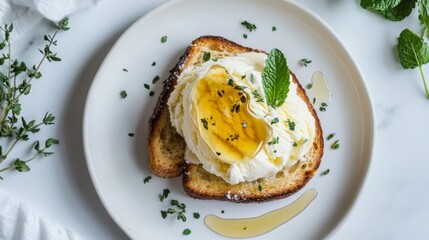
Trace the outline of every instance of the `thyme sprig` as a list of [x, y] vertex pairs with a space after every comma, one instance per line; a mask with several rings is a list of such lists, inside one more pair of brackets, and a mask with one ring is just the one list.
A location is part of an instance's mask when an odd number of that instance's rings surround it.
[[[13, 30], [13, 24], [4, 24], [0, 29], [4, 34], [4, 38], [0, 43], [0, 74], [0, 140], [3, 139], [0, 146], [0, 164], [10, 159], [10, 154], [19, 142], [25, 142], [30, 140], [30, 135], [39, 132], [42, 126], [50, 125], [54, 124], [55, 116], [48, 111], [40, 122], [33, 120], [28, 121], [25, 117], [20, 117], [22, 108], [20, 98], [24, 95], [29, 95], [32, 87], [32, 80], [42, 78], [40, 69], [45, 60], [52, 62], [57, 62], [62, 60], [52, 51], [52, 47], [57, 45], [56, 35], [60, 31], [66, 31], [70, 29], [68, 26], [69, 22], [68, 18], [65, 18], [57, 24], [57, 28], [53, 35], [46, 35], [42, 38], [46, 41], [46, 46], [38, 51], [42, 54], [41, 60], [36, 64], [29, 68], [26, 63], [15, 58], [12, 53], [12, 46], [10, 37]], [[41, 156], [48, 156], [54, 154], [49, 149], [54, 145], [59, 144], [59, 140], [50, 137], [45, 141], [43, 146], [38, 140], [33, 143], [33, 147], [35, 152], [32, 156], [24, 160], [17, 158], [6, 167], [0, 169], [0, 173], [10, 169], [14, 169], [20, 172], [26, 172], [30, 170], [27, 163], [36, 159]], [[0, 180], [4, 179], [0, 176]]]

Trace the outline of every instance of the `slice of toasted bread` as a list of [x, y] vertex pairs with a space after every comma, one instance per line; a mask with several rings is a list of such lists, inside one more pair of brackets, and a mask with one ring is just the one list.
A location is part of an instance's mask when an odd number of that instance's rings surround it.
[[187, 145], [184, 140], [171, 125], [167, 101], [176, 84], [178, 77], [182, 71], [192, 64], [198, 64], [202, 62], [204, 52], [210, 52], [212, 58], [219, 58], [225, 56], [233, 56], [239, 53], [250, 52], [266, 52], [245, 47], [220, 37], [214, 36], [203, 36], [193, 41], [172, 71], [170, 76], [165, 83], [164, 88], [150, 121], [149, 142], [149, 166], [154, 174], [161, 177], [175, 177], [183, 173], [183, 187], [188, 194], [195, 198], [224, 200], [236, 202], [258, 202], [278, 199], [288, 196], [302, 188], [311, 178], [319, 167], [323, 152], [323, 135], [318, 117], [304, 90], [292, 72], [292, 79], [297, 85], [297, 93], [307, 104], [309, 110], [315, 119], [316, 131], [313, 145], [306, 155], [307, 162], [298, 162], [293, 167], [280, 171], [274, 176], [253, 181], [230, 185], [221, 178], [209, 173], [200, 165], [188, 163], [184, 160], [184, 153]]

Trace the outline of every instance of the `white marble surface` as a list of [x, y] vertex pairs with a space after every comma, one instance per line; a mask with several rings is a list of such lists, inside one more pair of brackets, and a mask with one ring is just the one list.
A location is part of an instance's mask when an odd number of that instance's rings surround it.
[[[364, 76], [376, 108], [378, 132], [374, 157], [364, 187], [354, 207], [340, 228], [334, 235], [333, 239], [429, 239], [429, 194], [427, 190], [429, 161], [429, 100], [425, 98], [418, 69], [405, 70], [400, 67], [395, 50], [397, 37], [404, 28], [420, 31], [416, 11], [408, 18], [401, 22], [391, 22], [360, 8], [359, 1], [323, 0], [299, 0], [301, 4], [314, 11], [333, 28], [345, 44]], [[0, 186], [44, 215], [73, 230], [87, 239], [127, 239], [126, 235], [119, 229], [102, 206], [91, 182], [85, 162], [82, 145], [81, 123], [85, 98], [92, 79], [103, 59], [121, 33], [138, 18], [165, 1], [148, 0], [142, 1], [125, 0], [121, 1], [104, 0], [93, 8], [84, 10], [71, 16], [71, 30], [59, 36], [58, 52], [63, 62], [45, 65], [42, 70], [44, 77], [33, 86], [31, 97], [23, 100], [25, 116], [39, 117], [48, 109], [57, 116], [57, 125], [43, 130], [39, 137], [55, 136], [62, 141], [53, 157], [37, 160], [29, 166], [33, 169], [28, 173], [8, 172], [2, 175], [5, 179]], [[43, 45], [42, 36], [50, 30], [48, 22], [41, 22], [16, 43], [15, 54], [34, 62], [39, 56], [36, 48]], [[429, 75], [429, 67], [425, 66], [424, 71]]]

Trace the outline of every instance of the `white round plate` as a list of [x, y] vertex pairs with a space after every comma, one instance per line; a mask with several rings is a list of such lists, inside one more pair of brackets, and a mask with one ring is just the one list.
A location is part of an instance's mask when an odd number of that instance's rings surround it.
[[[317, 198], [301, 213], [294, 219], [257, 239], [319, 239], [329, 236], [349, 211], [359, 192], [368, 169], [372, 153], [375, 133], [373, 108], [364, 81], [349, 54], [335, 34], [318, 16], [293, 2], [278, 0], [221, 0], [215, 1], [182, 0], [168, 2], [143, 17], [131, 26], [119, 39], [106, 57], [94, 79], [87, 98], [84, 120], [83, 139], [88, 168], [97, 192], [106, 209], [119, 226], [133, 239], [180, 239], [184, 229], [188, 228], [193, 232], [185, 239], [223, 239], [204, 225], [204, 217], [209, 213], [228, 218], [253, 217], [289, 204], [309, 188], [315, 188], [318, 192]], [[330, 133], [336, 133], [335, 138], [325, 142], [325, 153], [318, 172], [303, 190], [285, 199], [258, 204], [239, 204], [219, 201], [191, 199], [182, 189], [181, 178], [163, 179], [152, 175], [148, 168], [148, 152], [147, 148], [148, 122], [162, 88], [162, 83], [192, 40], [203, 35], [219, 35], [243, 45], [268, 51], [275, 47], [281, 49], [287, 58], [290, 69], [295, 73], [303, 85], [308, 84], [314, 71], [322, 71], [326, 76], [333, 94], [326, 112], [319, 112], [319, 104], [315, 105], [321, 121], [325, 137]], [[169, 201], [160, 202], [159, 196], [166, 187], [171, 190], [168, 200], [175, 199], [186, 204], [187, 222], [178, 221], [172, 214], [164, 220], [159, 212], [170, 207]], [[245, 20], [257, 25], [256, 31], [250, 32], [240, 23]], [[334, 151], [330, 146], [336, 138], [340, 140], [340, 148]], [[313, 61], [307, 67], [302, 66], [298, 61], [305, 58]], [[193, 219], [192, 212], [200, 212], [200, 219]], [[158, 74], [161, 80], [152, 85], [152, 80]], [[153, 176], [149, 183], [144, 184], [143, 179], [148, 176]], [[319, 174], [329, 168], [330, 173], [324, 177]], [[121, 98], [120, 91], [126, 91], [127, 97]], [[161, 36], [167, 36], [167, 42], [161, 43]], [[153, 89], [155, 96], [148, 96]], [[148, 83], [150, 91], [143, 85]], [[278, 30], [272, 31], [274, 25]]]

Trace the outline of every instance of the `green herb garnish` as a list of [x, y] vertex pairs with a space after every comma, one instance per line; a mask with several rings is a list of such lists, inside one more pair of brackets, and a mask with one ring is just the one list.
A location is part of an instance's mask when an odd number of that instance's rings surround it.
[[394, 21], [398, 21], [402, 20], [406, 17], [409, 16], [415, 6], [416, 0], [385, 0], [379, 1], [381, 0], [361, 0], [360, 4], [362, 8], [370, 10], [379, 13], [387, 19]]
[[219, 156], [222, 154], [220, 152], [216, 152], [216, 155]]
[[273, 32], [277, 30], [278, 29], [274, 26], [273, 25], [272, 30]]
[[134, 137], [136, 135], [133, 133], [128, 133], [129, 138], [130, 137]]
[[422, 68], [422, 64], [423, 65], [429, 62], [429, 48], [428, 44], [424, 40], [424, 39], [420, 37], [408, 29], [404, 29], [401, 33], [398, 39], [398, 44], [397, 48], [400, 62], [401, 66], [406, 69], [412, 69], [416, 67], [419, 68], [425, 91], [427, 99], [429, 97], [429, 91]]
[[150, 86], [149, 85], [145, 83], [144, 86], [145, 88], [149, 90], [150, 88]]
[[191, 234], [191, 230], [188, 228], [187, 228], [183, 231], [183, 235], [187, 235]]
[[151, 66], [156, 66], [156, 62], [154, 62], [156, 61], [152, 62]]
[[208, 122], [206, 118], [202, 118], [201, 121], [203, 125], [203, 126], [207, 131], [208, 129]]
[[150, 91], [149, 93], [149, 97], [150, 95], [151, 97], [156, 93], [154, 91]]
[[167, 36], [162, 36], [161, 39], [161, 43], [165, 43], [167, 40]]
[[247, 21], [244, 21], [240, 23], [244, 26], [251, 32], [257, 29], [257, 26], [256, 25], [251, 23]]
[[290, 77], [289, 70], [287, 64], [286, 59], [281, 51], [277, 49], [271, 50], [269, 55], [265, 62], [265, 66], [262, 73], [262, 81], [264, 89], [267, 104], [273, 107], [277, 107], [281, 106], [284, 102], [288, 94], [290, 82]]
[[276, 118], [272, 119], [271, 124], [274, 124], [279, 122], [279, 118], [278, 117], [274, 117]]
[[195, 219], [199, 219], [200, 218], [200, 214], [198, 212], [194, 212], [193, 215], [193, 216]]
[[248, 35], [246, 34], [244, 34], [242, 35], [244, 39], [247, 39], [248, 37]]
[[294, 140], [293, 147], [297, 147], [298, 145], [299, 144], [295, 141]]
[[163, 202], [168, 196], [170, 192], [170, 190], [168, 189], [164, 189], [162, 194], [160, 196], [160, 201]]
[[154, 84], [160, 79], [159, 75], [158, 75], [154, 77], [152, 81], [152, 84]]
[[304, 58], [305, 59], [301, 59], [300, 62], [303, 66], [307, 67], [309, 63], [310, 64], [312, 61], [313, 60], [309, 60]]
[[257, 101], [258, 102], [264, 102], [263, 98], [261, 96], [257, 90], [254, 90], [252, 93], [255, 99], [256, 97]]
[[254, 81], [254, 75], [252, 74], [251, 73], [249, 79], [252, 84], [256, 83]]
[[128, 69], [125, 68], [121, 69], [125, 72], [128, 72]]
[[258, 191], [261, 192], [262, 190], [262, 185], [260, 184], [258, 184]]
[[124, 90], [123, 89], [120, 93], [120, 97], [123, 99], [127, 97], [127, 92]]
[[277, 137], [279, 136], [275, 137], [270, 141], [267, 143], [270, 145], [278, 144], [279, 142], [279, 137]]
[[203, 55], [203, 60], [206, 62], [210, 60], [211, 54], [210, 52], [204, 52]]
[[319, 107], [319, 109], [321, 112], [325, 112], [326, 110], [326, 108], [324, 107]]
[[335, 133], [332, 133], [327, 136], [327, 140], [328, 140], [332, 139], [335, 135]]
[[313, 106], [316, 102], [316, 98], [313, 98], [312, 102], [313, 104]]
[[224, 214], [226, 212], [223, 210], [221, 210], [221, 213]]
[[327, 169], [320, 174], [323, 176], [324, 176], [328, 174], [329, 174], [330, 170], [331, 169]]
[[288, 121], [286, 121], [288, 125], [290, 130], [293, 131], [294, 131], [296, 126], [295, 122], [294, 122], [289, 119], [286, 120]]
[[0, 164], [10, 159], [10, 155], [14, 155], [15, 161], [8, 163], [8, 166], [0, 169], [1, 172], [12, 169], [22, 172], [31, 171], [27, 163], [36, 159], [41, 156], [48, 156], [54, 153], [47, 151], [49, 147], [60, 142], [56, 139], [48, 138], [45, 142], [44, 148], [38, 140], [32, 143], [35, 152], [32, 156], [25, 160], [21, 160], [13, 151], [18, 143], [30, 141], [30, 135], [40, 131], [42, 125], [50, 125], [54, 124], [55, 116], [47, 112], [44, 117], [39, 123], [34, 120], [28, 120], [21, 116], [22, 106], [19, 99], [25, 95], [29, 95], [31, 91], [33, 80], [42, 78], [42, 74], [40, 70], [44, 62], [57, 62], [62, 60], [57, 54], [53, 52], [53, 47], [57, 45], [56, 35], [61, 31], [66, 31], [70, 29], [68, 26], [69, 22], [69, 18], [63, 18], [56, 26], [56, 30], [53, 35], [44, 35], [43, 38], [45, 42], [44, 48], [38, 50], [42, 55], [40, 61], [36, 64], [31, 64], [32, 67], [23, 61], [18, 60], [12, 53], [12, 42], [10, 38], [12, 32], [14, 28], [13, 24], [8, 24], [2, 23], [0, 27], [0, 32], [4, 33], [4, 38], [0, 40], [0, 136], [2, 140], [0, 147]]
[[336, 150], [337, 149], [340, 147], [339, 140], [336, 140], [331, 146], [331, 148]]
[[310, 83], [306, 85], [306, 87], [307, 89], [311, 89], [313, 85], [314, 84]]
[[144, 184], [149, 183], [149, 181], [153, 178], [150, 176], [148, 176], [144, 178], [143, 182]]

